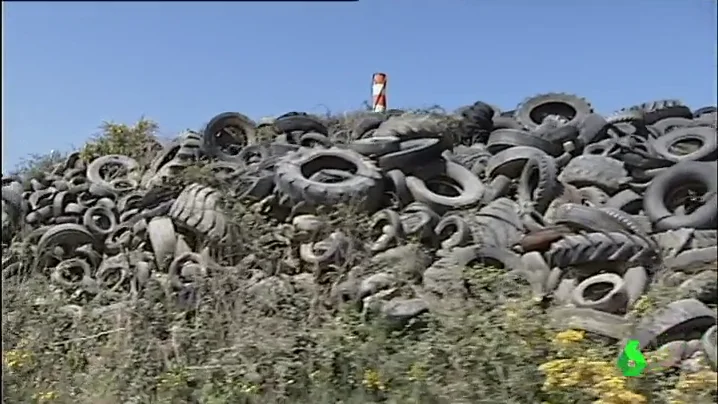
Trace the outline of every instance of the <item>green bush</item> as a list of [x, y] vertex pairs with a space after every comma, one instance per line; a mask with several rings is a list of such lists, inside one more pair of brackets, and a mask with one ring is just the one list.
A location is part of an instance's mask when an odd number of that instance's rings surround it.
[[153, 121], [142, 118], [133, 125], [121, 124], [110, 122], [105, 122], [101, 127], [101, 133], [82, 147], [80, 151], [81, 158], [87, 162], [90, 162], [96, 158], [104, 155], [113, 154], [125, 155], [133, 158], [142, 164], [147, 164], [149, 159], [159, 147], [159, 143], [156, 137], [158, 125]]

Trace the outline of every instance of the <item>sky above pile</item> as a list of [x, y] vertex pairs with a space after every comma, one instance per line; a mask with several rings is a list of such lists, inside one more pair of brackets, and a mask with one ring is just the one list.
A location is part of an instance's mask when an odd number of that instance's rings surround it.
[[29, 154], [68, 151], [83, 144], [103, 121], [134, 122], [143, 115], [159, 122], [164, 137], [185, 129], [200, 129], [214, 114], [236, 110], [256, 119], [295, 110], [319, 113], [356, 110], [369, 98], [371, 74], [377, 71], [388, 73], [388, 102], [390, 108], [440, 106], [450, 110], [480, 99], [510, 110], [525, 97], [551, 91], [572, 92], [588, 98], [599, 112], [609, 112], [625, 106], [661, 98], [680, 98], [693, 108], [716, 103], [716, 1], [645, 0], [590, 2], [555, 0], [550, 2], [510, 1], [473, 1], [361, 0], [357, 2], [248, 3], [180, 2], [113, 3], [89, 2], [12, 2], [3, 4], [3, 173]]

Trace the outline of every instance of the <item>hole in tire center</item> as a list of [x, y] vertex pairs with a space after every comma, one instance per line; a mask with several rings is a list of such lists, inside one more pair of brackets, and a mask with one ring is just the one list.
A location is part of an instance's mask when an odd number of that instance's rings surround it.
[[530, 198], [533, 199], [535, 195], [535, 191], [538, 187], [540, 176], [539, 168], [533, 165], [530, 169], [530, 173], [527, 180], [528, 192]]
[[425, 182], [426, 187], [432, 192], [439, 195], [450, 197], [457, 197], [461, 195], [461, 186], [455, 181], [451, 178], [443, 176], [431, 179]]
[[260, 152], [256, 151], [257, 152], [253, 151], [251, 152], [247, 152], [245, 156], [244, 155], [244, 160], [246, 164], [251, 164], [261, 162], [262, 158], [262, 156]]
[[[352, 174], [356, 174], [358, 170], [357, 166], [349, 161], [335, 156], [325, 155], [321, 155], [308, 161], [302, 165], [300, 169], [303, 176], [308, 179], [321, 170], [326, 169], [344, 171]], [[342, 182], [343, 180], [339, 181], [329, 181], [332, 182]]]
[[458, 226], [454, 225], [455, 224], [451, 224], [446, 226], [440, 231], [438, 235], [440, 240], [444, 240], [448, 239], [455, 234], [458, 230]]
[[590, 285], [584, 289], [582, 295], [585, 300], [593, 301], [597, 301], [603, 298], [614, 288], [614, 284], [609, 282], [599, 282]]
[[97, 226], [98, 227], [103, 230], [109, 230], [111, 227], [111, 222], [109, 218], [104, 214], [95, 214], [93, 215], [92, 216], [92, 220]]
[[698, 150], [703, 146], [704, 142], [700, 138], [696, 137], [690, 137], [677, 140], [668, 145], [667, 149], [669, 153], [680, 156], [687, 155], [692, 153]]
[[115, 162], [108, 162], [100, 167], [99, 171], [100, 175], [105, 181], [110, 181], [122, 177], [127, 176], [128, 171], [124, 164], [119, 163]]
[[75, 283], [79, 282], [83, 279], [85, 274], [84, 269], [78, 265], [74, 265], [69, 267], [63, 268], [62, 273], [62, 278], [68, 282]]
[[214, 133], [215, 143], [219, 148], [224, 149], [228, 148], [233, 145], [245, 145], [246, 134], [244, 130], [239, 127], [233, 126], [226, 126]]
[[706, 185], [702, 183], [693, 181], [677, 185], [668, 192], [664, 198], [664, 202], [667, 209], [672, 213], [676, 213], [681, 207], [683, 210], [682, 214], [690, 214], [702, 205], [701, 198], [709, 191]]
[[118, 268], [106, 268], [98, 277], [98, 281], [106, 287], [111, 287], [116, 285], [123, 280], [122, 270]]
[[496, 259], [488, 257], [480, 257], [475, 259], [474, 259], [467, 263], [465, 267], [492, 267], [498, 269], [505, 269], [505, 265], [500, 261]]
[[545, 117], [549, 115], [557, 115], [566, 118], [569, 122], [575, 117], [577, 112], [574, 108], [567, 104], [562, 102], [547, 102], [537, 106], [530, 111], [529, 116], [532, 121], [537, 124], [541, 124]]

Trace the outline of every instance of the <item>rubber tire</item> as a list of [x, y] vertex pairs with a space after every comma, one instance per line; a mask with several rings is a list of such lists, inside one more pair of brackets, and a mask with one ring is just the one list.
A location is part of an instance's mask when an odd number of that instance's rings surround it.
[[196, 184], [189, 184], [183, 191], [171, 207], [167, 215], [172, 218], [176, 226], [192, 230], [213, 240], [221, 240], [227, 236], [229, 228], [229, 222], [219, 206], [219, 193], [215, 189]]
[[552, 156], [558, 156], [562, 154], [563, 150], [561, 146], [532, 135], [528, 132], [510, 129], [500, 129], [492, 132], [487, 141], [487, 150], [493, 155], [497, 154], [507, 149], [518, 146], [527, 146], [537, 148]]
[[461, 195], [454, 197], [444, 196], [435, 193], [429, 190], [425, 182], [419, 178], [411, 176], [406, 178], [407, 187], [416, 201], [425, 203], [433, 207], [434, 206], [452, 209], [472, 205], [480, 201], [485, 191], [485, 186], [473, 173], [459, 164], [447, 160], [445, 163], [446, 168], [445, 175], [458, 183], [461, 188]]
[[401, 140], [397, 137], [392, 136], [388, 137], [369, 137], [353, 141], [346, 146], [351, 150], [352, 150], [365, 156], [370, 156], [377, 157], [400, 151], [401, 147]]
[[574, 116], [565, 116], [555, 111], [550, 114], [562, 116], [568, 120], [567, 124], [571, 125], [575, 125], [583, 121], [585, 117], [593, 112], [591, 105], [586, 100], [575, 95], [562, 93], [547, 93], [537, 95], [527, 99], [521, 104], [517, 108], [514, 116], [517, 121], [530, 130], [536, 129], [541, 123], [534, 120], [531, 115], [533, 111], [542, 106], [548, 104], [563, 104], [568, 106], [575, 111]]
[[[519, 202], [530, 202], [534, 205], [534, 209], [541, 214], [545, 213], [549, 205], [561, 192], [561, 187], [557, 180], [558, 173], [558, 169], [553, 158], [546, 155], [537, 153], [529, 158], [522, 171], [517, 188], [517, 194]], [[530, 182], [535, 172], [539, 175], [535, 185]]]
[[[646, 190], [644, 197], [643, 206], [645, 212], [653, 224], [656, 231], [663, 231], [681, 228], [714, 229], [718, 226], [718, 179], [718, 173], [714, 164], [688, 161], [679, 163], [654, 178]], [[665, 200], [670, 191], [685, 183], [701, 183], [707, 188], [707, 192], [712, 194], [702, 206], [689, 215], [676, 215], [667, 208]]]
[[292, 116], [287, 116], [278, 118], [274, 121], [273, 126], [274, 131], [278, 134], [290, 133], [295, 131], [304, 133], [313, 132], [319, 133], [328, 137], [328, 128], [320, 121], [318, 119], [308, 115], [294, 115]]
[[440, 138], [421, 138], [417, 139], [406, 140], [401, 142], [399, 151], [388, 153], [378, 158], [377, 164], [382, 170], [387, 171], [395, 169], [400, 169], [405, 171], [427, 163], [429, 161], [437, 160], [446, 149], [446, 145]]
[[240, 113], [234, 112], [226, 112], [217, 115], [211, 119], [203, 130], [204, 148], [204, 152], [210, 156], [226, 161], [233, 161], [237, 158], [234, 155], [223, 152], [218, 145], [215, 136], [222, 128], [229, 126], [233, 126], [241, 129], [244, 133], [241, 139], [235, 139], [239, 145], [243, 147], [249, 144], [255, 143], [257, 139], [257, 132], [256, 123], [246, 116]]
[[[700, 161], [715, 160], [718, 152], [718, 137], [714, 128], [708, 127], [683, 127], [673, 129], [665, 135], [651, 141], [652, 148], [657, 157], [673, 162], [688, 161]], [[670, 151], [670, 146], [682, 140], [688, 139], [699, 139], [702, 144], [698, 149], [691, 153], [683, 155], [675, 154]]]
[[[286, 156], [277, 163], [275, 171], [275, 181], [278, 189], [287, 195], [296, 202], [304, 201], [310, 204], [325, 205], [354, 202], [359, 198], [363, 198], [363, 206], [368, 209], [375, 207], [376, 203], [383, 200], [384, 182], [380, 172], [373, 163], [360, 154], [350, 150], [337, 148], [323, 149], [310, 149], [304, 148]], [[353, 176], [345, 181], [334, 183], [326, 183], [316, 182], [309, 179], [313, 173], [324, 168], [332, 168], [343, 169], [345, 165], [352, 165], [356, 170]], [[329, 166], [311, 167], [321, 162], [321, 159], [331, 159], [342, 166]]]

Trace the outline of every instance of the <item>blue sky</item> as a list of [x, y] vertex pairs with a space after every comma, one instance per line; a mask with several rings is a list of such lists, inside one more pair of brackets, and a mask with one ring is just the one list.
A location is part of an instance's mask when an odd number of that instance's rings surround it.
[[716, 2], [711, 0], [655, 0], [569, 1], [361, 0], [355, 3], [343, 3], [87, 2], [83, 3], [3, 2], [3, 172], [31, 153], [46, 153], [53, 149], [66, 151], [85, 142], [105, 119], [131, 123], [143, 115], [158, 121], [166, 137], [186, 128], [198, 129], [217, 112], [238, 111], [255, 118], [296, 110], [315, 112], [356, 110], [369, 95], [372, 72], [387, 72], [389, 107], [418, 107], [438, 104], [449, 110], [481, 99], [509, 110], [526, 97], [540, 92], [563, 91], [586, 96], [601, 113], [653, 99], [680, 98], [693, 108], [716, 103]]

